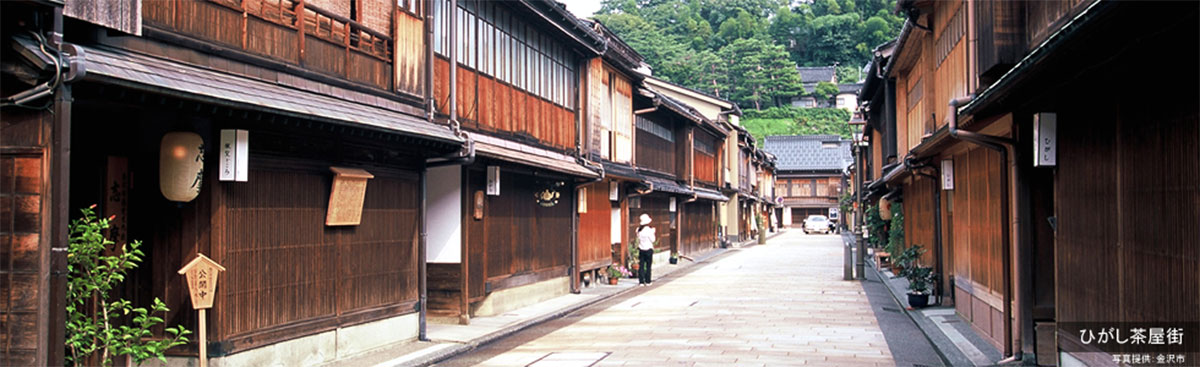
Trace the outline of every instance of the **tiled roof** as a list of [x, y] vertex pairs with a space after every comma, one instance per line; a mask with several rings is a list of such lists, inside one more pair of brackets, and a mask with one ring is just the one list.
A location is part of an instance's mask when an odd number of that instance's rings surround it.
[[836, 73], [835, 67], [831, 66], [826, 66], [822, 67], [798, 67], [797, 69], [800, 74], [802, 83], [816, 83], [821, 81], [832, 82]]
[[862, 88], [863, 84], [861, 83], [854, 84], [838, 84], [839, 94], [851, 93], [856, 94]]
[[[398, 134], [451, 143], [460, 143], [464, 140], [456, 136], [446, 127], [426, 122], [421, 118], [378, 106], [398, 104], [381, 98], [348, 92], [345, 97], [359, 99], [354, 101], [296, 88], [285, 87], [278, 83], [234, 75], [127, 51], [102, 47], [81, 48], [80, 56], [86, 59], [88, 78], [141, 90], [160, 92], [237, 108], [258, 109], [347, 125], [372, 128]], [[280, 73], [278, 78], [283, 79], [286, 74]]]
[[[795, 136], [766, 136], [764, 144], [764, 150], [773, 154], [777, 157], [776, 167], [779, 171], [802, 170], [843, 170], [853, 162], [850, 152], [850, 142], [836, 135], [797, 135]], [[823, 147], [824, 143], [836, 143], [837, 147], [831, 148]]]

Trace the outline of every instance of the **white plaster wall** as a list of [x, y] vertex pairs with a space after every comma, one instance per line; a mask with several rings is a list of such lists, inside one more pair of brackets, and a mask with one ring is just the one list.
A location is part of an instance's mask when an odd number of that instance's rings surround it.
[[784, 207], [782, 213], [783, 213], [782, 222], [783, 226], [789, 227], [793, 225], [793, 219], [791, 211], [791, 207]]
[[462, 166], [446, 166], [429, 168], [427, 175], [427, 253], [426, 261], [430, 263], [461, 263], [462, 210], [461, 195], [462, 190], [461, 179]]

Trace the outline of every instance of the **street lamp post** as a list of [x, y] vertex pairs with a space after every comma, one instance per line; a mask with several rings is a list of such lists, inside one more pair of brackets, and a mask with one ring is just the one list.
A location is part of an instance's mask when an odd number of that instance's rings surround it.
[[863, 216], [865, 212], [865, 207], [862, 202], [863, 162], [861, 143], [856, 141], [854, 148], [856, 162], [855, 189], [856, 201], [858, 204], [858, 209], [855, 214], [854, 236], [857, 246], [858, 256], [856, 256], [855, 272], [860, 280], [865, 279], [865, 245], [862, 236], [862, 228]]
[[863, 109], [856, 113], [851, 120], [850, 124], [861, 130], [856, 131], [853, 135], [853, 141], [852, 151], [855, 161], [854, 189], [856, 198], [857, 208], [855, 212], [853, 233], [857, 250], [857, 256], [855, 256], [855, 273], [860, 280], [865, 279], [865, 242], [862, 236], [862, 230], [863, 216], [865, 213], [865, 207], [862, 201], [863, 177], [865, 159], [863, 152], [866, 137], [864, 137], [866, 121], [863, 117], [866, 113], [864, 106]]

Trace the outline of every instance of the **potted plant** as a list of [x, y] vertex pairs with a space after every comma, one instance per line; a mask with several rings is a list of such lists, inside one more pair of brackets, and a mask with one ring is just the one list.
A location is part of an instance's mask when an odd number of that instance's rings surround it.
[[914, 308], [921, 308], [928, 305], [929, 297], [929, 289], [932, 282], [932, 269], [927, 267], [914, 267], [907, 268], [904, 273], [909, 283], [908, 288], [909, 292], [907, 293], [909, 305]]
[[895, 271], [897, 271], [897, 275], [901, 276], [905, 276], [905, 269], [907, 268], [916, 267], [915, 263], [917, 259], [919, 259], [922, 254], [926, 252], [921, 245], [914, 245], [898, 253], [894, 258], [892, 263]]
[[611, 264], [606, 270], [608, 276], [609, 284], [612, 285], [616, 285], [621, 277], [625, 277], [632, 276], [631, 272], [623, 266], [616, 264]]

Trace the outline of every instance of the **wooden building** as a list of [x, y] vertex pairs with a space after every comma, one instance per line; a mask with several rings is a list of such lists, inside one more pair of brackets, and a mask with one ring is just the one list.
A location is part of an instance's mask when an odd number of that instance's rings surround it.
[[[601, 165], [586, 160], [579, 150], [584, 114], [581, 107], [586, 101], [580, 87], [591, 71], [584, 65], [600, 56], [606, 40], [588, 24], [577, 20], [554, 2], [433, 1], [434, 93], [438, 117], [463, 126], [474, 143], [475, 158], [462, 166], [450, 165], [433, 170], [445, 183], [461, 182], [461, 186], [443, 185], [441, 195], [430, 203], [430, 208], [441, 208], [436, 218], [430, 218], [432, 240], [429, 251], [430, 314], [466, 324], [470, 317], [496, 315], [570, 292], [579, 269], [575, 230], [580, 206], [591, 203], [592, 194], [582, 201], [577, 197], [595, 187], [578, 185], [601, 178]], [[591, 243], [586, 246], [590, 267], [593, 248]]]
[[645, 65], [642, 57], [599, 22], [589, 21], [593, 29], [603, 36], [607, 46], [603, 55], [588, 60], [586, 75], [583, 86], [585, 102], [583, 116], [585, 128], [581, 132], [581, 148], [588, 160], [603, 166], [604, 178], [599, 181], [581, 186], [579, 195], [587, 197], [580, 200], [577, 261], [579, 273], [593, 272], [591, 279], [597, 279], [598, 271], [613, 263], [626, 264], [637, 259], [628, 259], [633, 234], [628, 232], [628, 202], [625, 198], [633, 186], [641, 183], [642, 179], [634, 167], [634, 125], [633, 94], [645, 77], [640, 71]]
[[[342, 4], [329, 1], [209, 1], [142, 2], [140, 7], [101, 9], [106, 3], [72, 2], [65, 10], [62, 45], [47, 45], [64, 56], [69, 68], [49, 110], [4, 108], [5, 181], [18, 162], [25, 171], [19, 176], [42, 183], [21, 186], [20, 197], [38, 185], [56, 193], [39, 214], [46, 226], [35, 232], [61, 234], [30, 241], [43, 253], [65, 245], [66, 218], [77, 216], [76, 209], [96, 204], [102, 216], [117, 215], [110, 237], [119, 242], [145, 240], [146, 262], [129, 276], [119, 293], [142, 306], [157, 296], [171, 308], [165, 322], [198, 329], [183, 278], [175, 272], [199, 253], [207, 255], [225, 267], [208, 320], [208, 356], [236, 366], [266, 359], [285, 364], [317, 364], [391, 343], [417, 339], [422, 318], [422, 199], [427, 159], [460, 153], [466, 141], [450, 127], [427, 120], [430, 70], [419, 56], [425, 50], [423, 8], [419, 3], [364, 0]], [[4, 365], [61, 364], [63, 320], [51, 315], [21, 329], [4, 328], [5, 339], [46, 351], [32, 355], [5, 346]], [[195, 199], [169, 200], [159, 191], [174, 178], [161, 162], [160, 151], [187, 154], [192, 147], [168, 145], [179, 132], [202, 140], [196, 155], [206, 173], [189, 181], [199, 191]], [[62, 287], [52, 285], [24, 295], [61, 317]], [[335, 182], [349, 175], [368, 181], [360, 191], [342, 191]], [[33, 175], [28, 161], [55, 157], [55, 170]], [[7, 334], [25, 329], [40, 336], [37, 345]], [[195, 359], [197, 345], [171, 350], [173, 356]], [[5, 43], [40, 48], [37, 44], [6, 32]], [[5, 26], [23, 16], [5, 4]], [[239, 129], [249, 142], [236, 143]], [[11, 155], [8, 146], [27, 146]], [[41, 131], [59, 134], [52, 140]]]
[[[1194, 325], [1200, 318], [1200, 279], [1193, 270], [1200, 262], [1196, 248], [1200, 235], [1191, 224], [1200, 221], [1197, 147], [1200, 142], [1195, 86], [1141, 76], [1161, 59], [1171, 59], [1181, 80], [1197, 79], [1197, 5], [1193, 3], [1138, 3], [1083, 1], [1015, 2], [947, 2], [901, 1], [901, 11], [912, 15], [897, 41], [894, 55], [875, 59], [880, 74], [864, 90], [871, 129], [884, 133], [872, 143], [874, 165], [886, 162], [879, 155], [896, 154], [895, 166], [882, 168], [877, 181], [903, 193], [906, 242], [932, 249], [921, 261], [943, 273], [944, 304], [953, 304], [961, 317], [1010, 356], [1041, 365], [1108, 365], [1121, 350], [1090, 345], [1081, 340], [1080, 329], [1107, 324], [1150, 322]], [[1135, 98], [1143, 91], [1170, 91], [1151, 101]]]
[[[716, 241], [737, 241], [739, 209], [737, 196], [739, 159], [737, 144], [739, 134], [749, 134], [739, 126], [740, 108], [732, 102], [692, 89], [654, 78], [649, 78], [644, 82], [658, 93], [668, 96], [693, 110], [707, 121], [705, 131], [696, 135], [697, 142], [694, 147], [697, 167], [696, 167], [694, 184], [700, 204], [689, 206], [689, 210], [697, 211], [697, 214], [703, 214], [704, 208], [699, 208], [708, 205], [704, 200], [710, 201], [715, 205], [717, 222], [715, 229], [718, 234]], [[698, 229], [707, 234], [712, 228], [700, 226]], [[708, 160], [711, 156], [715, 158], [710, 172]], [[713, 143], [712, 148], [708, 146], [709, 140]]]
[[770, 136], [765, 138], [764, 149], [777, 157], [776, 167], [778, 171], [775, 180], [775, 194], [783, 200], [775, 214], [782, 227], [799, 227], [809, 215], [825, 215], [832, 221], [840, 223], [838, 209], [848, 167], [851, 163], [850, 150], [850, 142], [833, 135], [811, 135], [809, 136]]

